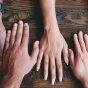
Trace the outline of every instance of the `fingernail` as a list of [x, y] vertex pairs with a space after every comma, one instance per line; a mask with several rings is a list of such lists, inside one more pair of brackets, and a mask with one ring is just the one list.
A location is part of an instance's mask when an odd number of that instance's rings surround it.
[[52, 79], [52, 85], [54, 85], [55, 81], [55, 79]]
[[82, 31], [78, 32], [82, 34], [83, 32]]
[[34, 47], [39, 47], [39, 41], [37, 41], [34, 43]]
[[45, 73], [44, 80], [47, 80], [47, 75]]
[[9, 33], [12, 31], [8, 30], [8, 34]]
[[14, 23], [14, 26], [17, 26], [17, 23]]
[[21, 19], [18, 23], [20, 24], [24, 22], [22, 21]]
[[28, 23], [25, 23], [24, 26], [28, 26]]
[[39, 71], [39, 67], [38, 65], [36, 71]]
[[69, 65], [69, 62], [67, 58], [66, 60], [66, 64]]
[[62, 82], [62, 76], [59, 77], [59, 82]]
[[37, 41], [36, 40], [35, 45], [39, 45], [39, 41]]

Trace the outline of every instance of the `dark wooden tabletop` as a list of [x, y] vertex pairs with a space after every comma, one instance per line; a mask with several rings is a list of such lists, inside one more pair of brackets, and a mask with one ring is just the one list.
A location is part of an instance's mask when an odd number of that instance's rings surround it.
[[[3, 15], [3, 21], [5, 26], [7, 30], [11, 30], [12, 26], [13, 23], [16, 22], [21, 19], [22, 20], [25, 22], [28, 22], [30, 26], [30, 31], [29, 48], [29, 53], [31, 52], [32, 46], [34, 42], [34, 41], [39, 40], [41, 39], [43, 32], [43, 22], [41, 12], [39, 5], [39, 0], [4, 0], [5, 12]], [[56, 0], [56, 12], [58, 24], [60, 28], [60, 30], [62, 34], [66, 40], [70, 48], [74, 49], [74, 47], [72, 37], [73, 34], [76, 33], [81, 30], [82, 31], [85, 33], [88, 33], [88, 0]], [[75, 78], [69, 66], [66, 66], [66, 65], [63, 60], [63, 58], [62, 57], [63, 64], [63, 68], [64, 76], [62, 84], [61, 82], [60, 84], [57, 78], [54, 86], [51, 85], [50, 80], [50, 76], [47, 81], [44, 81], [43, 72], [43, 65], [42, 63], [41, 68], [39, 72], [36, 72], [35, 70], [35, 66], [33, 69], [29, 74], [25, 76], [23, 81], [21, 85], [21, 88], [83, 88], [80, 82], [76, 79]], [[80, 67], [79, 69], [81, 69]], [[42, 62], [43, 64], [43, 61]]]

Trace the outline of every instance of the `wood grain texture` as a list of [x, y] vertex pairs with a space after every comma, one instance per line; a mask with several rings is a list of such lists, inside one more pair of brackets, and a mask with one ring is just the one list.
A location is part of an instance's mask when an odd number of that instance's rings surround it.
[[[30, 26], [30, 31], [29, 48], [29, 53], [30, 53], [32, 48], [32, 44], [33, 44], [35, 40], [40, 40], [42, 36], [43, 32], [43, 25], [41, 11], [40, 9], [38, 0], [4, 0], [5, 12], [3, 15], [3, 21], [5, 26], [7, 30], [11, 30], [12, 25], [15, 21], [16, 22], [21, 19], [22, 20], [25, 22], [28, 22]], [[72, 35], [80, 30], [84, 32], [84, 33], [88, 33], [88, 0], [56, 0], [56, 12], [58, 24], [60, 28], [60, 30], [62, 34], [66, 40], [69, 46], [70, 49], [71, 47], [74, 51], [73, 41], [72, 40]], [[65, 64], [63, 60], [63, 68], [64, 76], [62, 84], [61, 82], [60, 84], [57, 78], [54, 86], [53, 87], [50, 83], [50, 74], [48, 80], [46, 81], [43, 80], [43, 65], [42, 65], [40, 70], [39, 72], [35, 72], [35, 66], [34, 69], [27, 75], [26, 75], [21, 85], [21, 88], [83, 88], [80, 82], [76, 79], [71, 71], [70, 67]], [[3, 75], [0, 75], [0, 79], [2, 76]], [[43, 63], [43, 61], [41, 62]]]

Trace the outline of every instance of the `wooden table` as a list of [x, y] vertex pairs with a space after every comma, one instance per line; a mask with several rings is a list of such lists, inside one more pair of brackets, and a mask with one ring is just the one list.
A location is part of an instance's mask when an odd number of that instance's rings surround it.
[[[43, 32], [43, 25], [41, 11], [39, 5], [39, 1], [37, 0], [4, 0], [5, 9], [5, 13], [3, 15], [3, 20], [4, 24], [7, 29], [8, 30], [12, 28], [12, 24], [15, 22], [16, 22], [21, 19], [22, 20], [25, 22], [28, 22], [30, 26], [30, 31], [29, 48], [29, 52], [31, 52], [32, 46], [35, 40], [40, 40], [42, 36]], [[80, 30], [84, 32], [84, 33], [88, 33], [88, 0], [56, 0], [56, 13], [59, 27], [62, 34], [65, 38], [70, 48], [74, 49], [72, 37], [73, 34], [78, 32]], [[44, 81], [43, 78], [43, 65], [41, 67], [40, 71], [38, 72], [35, 71], [35, 67], [27, 76], [26, 75], [22, 83], [21, 88], [83, 88], [80, 82], [77, 80], [75, 78], [71, 71], [70, 67], [65, 64], [63, 60], [63, 66], [64, 76], [62, 84], [61, 82], [60, 84], [57, 78], [54, 86], [51, 85], [50, 80], [50, 76], [47, 81]], [[43, 61], [41, 62], [43, 63]], [[79, 69], [81, 69], [80, 67]]]

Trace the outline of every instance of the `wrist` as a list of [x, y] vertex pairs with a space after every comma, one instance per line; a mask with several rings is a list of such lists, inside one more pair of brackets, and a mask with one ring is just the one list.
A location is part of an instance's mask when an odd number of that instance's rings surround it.
[[83, 84], [84, 88], [88, 88], [88, 80], [82, 80], [81, 83]]
[[57, 26], [58, 25], [56, 17], [57, 16], [51, 13], [50, 15], [50, 13], [45, 16], [46, 17], [43, 16], [44, 27], [48, 26], [53, 25]]
[[13, 74], [9, 74], [5, 75], [3, 80], [2, 83], [2, 88], [19, 88], [23, 78], [23, 76], [15, 75], [17, 74], [11, 75]]
[[56, 24], [52, 22], [48, 22], [45, 26], [44, 24], [44, 31], [46, 32], [55, 31], [53, 32], [57, 31], [55, 32], [60, 33], [59, 27], [57, 23]]

